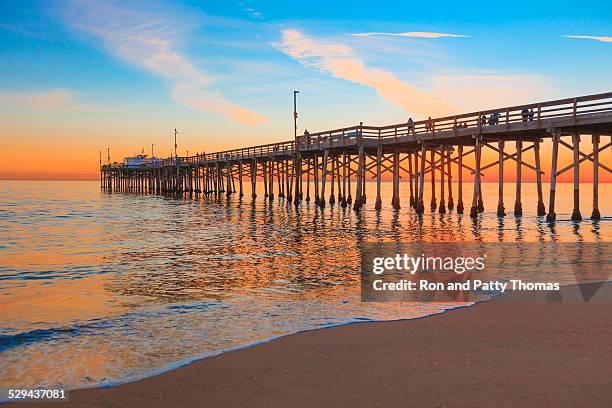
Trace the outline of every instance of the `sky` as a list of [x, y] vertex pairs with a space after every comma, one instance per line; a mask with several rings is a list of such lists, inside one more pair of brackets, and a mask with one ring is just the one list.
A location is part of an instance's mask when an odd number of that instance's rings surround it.
[[3, 135], [0, 139], [0, 178], [96, 179], [101, 150], [105, 161], [108, 146], [112, 161], [153, 148], [156, 157], [172, 154], [174, 128], [178, 130], [179, 154], [206, 152], [293, 139], [293, 90], [298, 90], [299, 133], [355, 125], [361, 122], [374, 126], [478, 110], [611, 91], [612, 87], [612, 2], [543, 1], [538, 3], [337, 1], [280, 2], [270, 1], [89, 1], [81, 0], [0, 2], [0, 121]]

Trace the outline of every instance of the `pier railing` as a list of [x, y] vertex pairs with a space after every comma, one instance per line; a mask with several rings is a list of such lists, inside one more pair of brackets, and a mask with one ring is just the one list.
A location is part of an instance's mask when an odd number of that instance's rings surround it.
[[[346, 146], [353, 146], [368, 140], [387, 140], [407, 137], [411, 140], [435, 139], [438, 134], [459, 134], [482, 133], [490, 129], [500, 130], [509, 129], [512, 124], [524, 122], [541, 129], [545, 120], [560, 118], [570, 118], [575, 123], [582, 116], [591, 114], [612, 112], [612, 92], [550, 101], [485, 110], [463, 114], [401, 123], [379, 127], [359, 125], [313, 133], [307, 133], [298, 136], [296, 141], [288, 141], [254, 146], [211, 153], [204, 153], [186, 157], [178, 157], [179, 165], [202, 164], [221, 161], [228, 161], [275, 156], [294, 155], [297, 142], [298, 151], [305, 151]], [[144, 167], [155, 167], [174, 166], [178, 163], [175, 157], [160, 160], [152, 164], [145, 164]]]

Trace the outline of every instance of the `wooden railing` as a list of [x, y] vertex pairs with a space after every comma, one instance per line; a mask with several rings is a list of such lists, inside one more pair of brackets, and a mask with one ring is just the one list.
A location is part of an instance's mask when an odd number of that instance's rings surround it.
[[[589, 114], [612, 112], [612, 92], [599, 94], [493, 109], [456, 115], [378, 127], [360, 125], [314, 133], [307, 133], [298, 136], [297, 142], [300, 152], [325, 147], [337, 147], [352, 145], [365, 139], [385, 140], [412, 135], [415, 140], [426, 137], [435, 138], [437, 134], [448, 132], [458, 133], [463, 129], [475, 130], [480, 133], [491, 129], [510, 128], [511, 124], [522, 122], [535, 122], [536, 128], [540, 128], [544, 120], [558, 118], [572, 118], [574, 123], [581, 116]], [[295, 141], [286, 141], [205, 154], [198, 154], [187, 157], [178, 157], [179, 164], [192, 164], [219, 161], [232, 161], [257, 157], [266, 157], [282, 154], [292, 154], [295, 148]], [[176, 158], [170, 157], [151, 164], [146, 164], [145, 167], [153, 167], [176, 166]], [[104, 168], [110, 166], [122, 166], [120, 164], [102, 166]]]

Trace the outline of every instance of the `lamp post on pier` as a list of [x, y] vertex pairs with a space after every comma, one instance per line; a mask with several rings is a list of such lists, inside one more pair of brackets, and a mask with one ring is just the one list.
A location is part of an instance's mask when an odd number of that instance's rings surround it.
[[293, 114], [294, 118], [294, 139], [297, 143], [297, 120], [298, 116], [296, 104], [297, 100], [297, 95], [300, 91], [293, 90], [293, 104], [294, 110]]

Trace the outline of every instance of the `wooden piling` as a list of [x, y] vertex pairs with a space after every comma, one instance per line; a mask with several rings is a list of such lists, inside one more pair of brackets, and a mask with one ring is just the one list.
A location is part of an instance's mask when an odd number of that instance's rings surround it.
[[335, 155], [336, 169], [337, 190], [338, 192], [338, 202], [340, 203], [342, 200], [341, 182], [340, 167], [340, 160], [339, 155]]
[[463, 195], [463, 145], [459, 145], [458, 148], [458, 191], [457, 214], [463, 214], [464, 210]]
[[425, 145], [423, 143], [421, 146], [420, 164], [419, 179], [419, 189], [418, 193], [419, 195], [417, 209], [417, 213], [421, 214], [424, 213], [424, 196], [423, 192], [424, 188], [425, 159], [426, 155]]
[[542, 175], [540, 153], [540, 141], [538, 137], [534, 141], [534, 153], [535, 157], [536, 177], [536, 183], [538, 199], [537, 210], [537, 215], [542, 216], [546, 215], [545, 206], [543, 200]]
[[447, 165], [448, 187], [448, 196], [449, 194], [448, 203], [448, 210], [451, 211], [454, 209], [453, 191], [452, 186], [452, 168], [451, 164], [452, 158], [452, 152], [449, 148], [447, 151]]
[[418, 178], [420, 173], [419, 168], [419, 152], [415, 150], [414, 155], [414, 191], [414, 207], [416, 210], [419, 206], [418, 204], [419, 202], [419, 180]]
[[319, 207], [324, 208], [326, 203], [325, 196], [326, 185], [327, 171], [327, 167], [329, 154], [328, 149], [325, 149], [323, 153], [322, 167], [321, 186], [321, 193], [319, 197]]
[[262, 172], [264, 188], [264, 198], [268, 198], [269, 197], [268, 190], [268, 176], [267, 161], [263, 160], [265, 161], [262, 161]]
[[574, 198], [574, 206], [571, 218], [572, 221], [581, 221], [582, 217], [580, 213], [579, 204], [580, 199], [579, 194], [579, 184], [580, 180], [579, 173], [579, 167], [580, 161], [579, 152], [580, 136], [577, 132], [572, 134], [573, 148], [573, 164]]
[[411, 153], [408, 153], [408, 168], [409, 190], [409, 195], [410, 193], [409, 202], [409, 206], [412, 208], [416, 207], [415, 206], [414, 192], [413, 183], [413, 166], [412, 157]]
[[306, 197], [305, 201], [308, 202], [310, 202], [310, 178], [312, 167], [311, 160], [309, 157], [307, 167], [307, 180]]
[[437, 206], [435, 189], [435, 150], [432, 146], [432, 148], [430, 151], [430, 158], [431, 180], [431, 198], [430, 207], [432, 211], [432, 212], [436, 210]]
[[377, 164], [376, 183], [377, 193], [375, 205], [375, 209], [378, 210], [382, 208], [381, 189], [381, 175], [382, 171], [381, 167], [382, 157], [382, 145], [379, 137], [379, 143], [377, 149]]
[[550, 187], [549, 200], [549, 211], [547, 217], [546, 216], [547, 221], [551, 222], [555, 221], [556, 217], [555, 210], [555, 198], [556, 188], [557, 168], [558, 152], [559, 146], [560, 132], [556, 129], [553, 134], [553, 144], [552, 155]]
[[331, 169], [330, 190], [330, 195], [329, 202], [330, 206], [335, 204], [335, 182], [336, 164], [334, 155], [332, 153], [331, 160]]
[[503, 181], [504, 173], [504, 150], [505, 144], [504, 140], [499, 139], [498, 144], [498, 204], [496, 213], [499, 218], [505, 216], [505, 212], [503, 194], [503, 189], [504, 179]]
[[343, 151], [342, 177], [342, 193], [341, 206], [345, 208], [347, 207], [347, 189], [346, 191], [347, 183], [347, 155], [346, 151]]
[[440, 203], [438, 211], [442, 214], [446, 213], [445, 196], [445, 174], [444, 170], [445, 166], [445, 153], [443, 147], [440, 151], [440, 170], [441, 168], [440, 177]]
[[349, 206], [353, 203], [351, 188], [352, 166], [352, 160], [350, 156], [348, 157], [347, 178], [347, 188], [348, 196], [346, 201]]
[[481, 157], [481, 136], [477, 135], [475, 142], [475, 153], [476, 159], [475, 174], [473, 195], [471, 208], [470, 215], [472, 218], [476, 218], [479, 212], [478, 209], [478, 200], [481, 193], [480, 189]]
[[392, 205], [395, 210], [399, 210], [401, 208], [400, 201], [400, 193], [399, 189], [400, 175], [400, 153], [396, 148], [393, 154], [393, 197], [394, 197]]
[[320, 200], [319, 191], [319, 181], [318, 172], [319, 174], [318, 156], [316, 153], [314, 156], [313, 168], [314, 172], [313, 182], [314, 186], [314, 201], [316, 205], [319, 205], [319, 198]]
[[251, 175], [251, 195], [254, 200], [257, 196], [256, 189], [257, 169], [257, 160], [258, 159], [254, 158], [251, 163], [251, 171], [250, 169]]
[[360, 145], [359, 148], [358, 166], [357, 175], [357, 183], [355, 200], [353, 208], [355, 210], [359, 210], [363, 205], [363, 182], [362, 182], [365, 170], [365, 156], [364, 149], [363, 145]]
[[601, 216], [600, 212], [598, 208], [598, 181], [599, 159], [599, 150], [600, 134], [592, 134], [593, 152], [593, 209], [591, 217], [591, 220], [600, 220]]
[[522, 204], [521, 200], [522, 178], [522, 140], [517, 140], [516, 143], [516, 193], [514, 209], [514, 216], [522, 216]]

